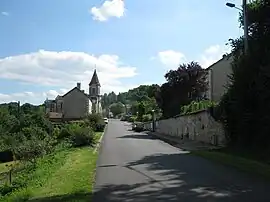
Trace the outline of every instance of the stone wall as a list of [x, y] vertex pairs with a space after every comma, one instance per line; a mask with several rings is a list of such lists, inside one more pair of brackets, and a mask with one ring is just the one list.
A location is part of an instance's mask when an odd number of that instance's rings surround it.
[[[222, 124], [215, 121], [208, 111], [204, 110], [193, 114], [180, 116], [179, 117], [162, 120], [156, 121], [156, 132], [163, 135], [168, 135], [178, 137], [181, 139], [188, 139], [202, 142], [215, 145], [225, 145], [225, 136]], [[145, 130], [152, 130], [152, 121], [144, 124]]]

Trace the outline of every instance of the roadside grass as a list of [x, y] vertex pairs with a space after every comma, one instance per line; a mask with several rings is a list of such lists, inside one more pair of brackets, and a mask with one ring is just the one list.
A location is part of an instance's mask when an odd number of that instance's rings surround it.
[[96, 132], [95, 135], [94, 139], [95, 143], [98, 143], [99, 140], [103, 133], [104, 132]]
[[[78, 202], [91, 201], [92, 187], [94, 182], [97, 154], [93, 152], [94, 148], [88, 147], [83, 147], [79, 148], [74, 148], [61, 150], [53, 154], [46, 156], [43, 158], [38, 159], [36, 169], [31, 172], [24, 170], [21, 176], [26, 185], [25, 187], [14, 191], [9, 195], [0, 197], [0, 201], [6, 202], [27, 201], [35, 201], [40, 202], [53, 201]], [[102, 133], [96, 133], [95, 139], [99, 139]]]
[[192, 151], [191, 153], [217, 162], [234, 167], [242, 171], [255, 174], [270, 179], [270, 166], [268, 163], [257, 160], [254, 159], [254, 156], [250, 156], [247, 154], [231, 152], [228, 151], [230, 150], [224, 150], [220, 149], [222, 150], [214, 150], [202, 151], [204, 150], [198, 151]]

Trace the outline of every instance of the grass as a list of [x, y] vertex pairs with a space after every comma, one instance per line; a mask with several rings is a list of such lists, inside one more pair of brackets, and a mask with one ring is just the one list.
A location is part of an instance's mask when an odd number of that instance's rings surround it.
[[253, 157], [250, 158], [246, 155], [239, 153], [239, 156], [237, 153], [227, 152], [223, 150], [212, 150], [210, 151], [192, 151], [192, 155], [193, 154], [215, 161], [226, 165], [232, 166], [242, 171], [252, 173], [270, 179], [270, 166], [269, 164], [252, 159]]
[[94, 141], [97, 143], [102, 135], [104, 133], [102, 132], [96, 132], [95, 135]]
[[11, 193], [11, 195], [4, 197], [0, 201], [39, 201], [43, 202], [50, 201], [91, 201], [90, 199], [92, 190], [92, 186], [94, 179], [94, 173], [95, 171], [97, 154], [93, 154], [93, 149], [89, 147], [82, 148], [78, 148], [60, 151], [53, 155], [48, 156], [38, 161], [37, 168], [28, 178], [26, 188], [20, 189]]

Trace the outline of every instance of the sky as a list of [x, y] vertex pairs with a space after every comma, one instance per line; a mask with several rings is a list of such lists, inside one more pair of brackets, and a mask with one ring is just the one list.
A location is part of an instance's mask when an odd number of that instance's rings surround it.
[[[221, 58], [223, 54], [230, 52], [230, 47], [226, 44], [230, 38], [236, 38], [243, 34], [238, 22], [239, 11], [225, 6], [226, 0], [133, 0], [29, 0], [25, 1], [11, 0], [0, 0], [0, 103], [14, 101], [28, 102], [34, 104], [42, 104], [46, 98], [53, 99], [58, 95], [62, 95], [75, 87], [77, 82], [81, 82], [82, 89], [88, 92], [88, 85], [91, 79], [94, 69], [96, 69], [101, 85], [101, 93], [107, 93], [113, 91], [117, 93], [126, 91], [142, 84], [162, 84], [164, 80], [164, 74], [171, 69], [176, 69], [179, 64], [194, 61], [198, 62], [204, 69]], [[241, 0], [230, 0], [238, 6], [241, 6]]]

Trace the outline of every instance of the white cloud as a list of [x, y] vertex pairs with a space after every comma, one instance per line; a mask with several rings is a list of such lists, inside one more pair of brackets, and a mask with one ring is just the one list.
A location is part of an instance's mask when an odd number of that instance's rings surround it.
[[90, 11], [93, 16], [94, 21], [95, 20], [102, 21], [106, 21], [111, 17], [115, 17], [119, 18], [124, 16], [125, 11], [125, 7], [124, 0], [107, 0], [99, 7], [92, 7]]
[[231, 49], [230, 47], [224, 45], [224, 46], [217, 45], [213, 45], [204, 50], [202, 54], [198, 57], [194, 59], [188, 58], [182, 53], [177, 51], [172, 50], [168, 50], [159, 52], [157, 57], [151, 57], [150, 60], [159, 59], [159, 60], [166, 68], [171, 69], [176, 69], [179, 65], [179, 64], [193, 61], [197, 61], [204, 68], [206, 68], [222, 58], [222, 56], [226, 53], [230, 53]]
[[[183, 53], [172, 50], [167, 50], [159, 52], [157, 57], [160, 61], [161, 63], [165, 65], [166, 68], [172, 69], [176, 69], [179, 65], [180, 64], [184, 62], [186, 58], [184, 54]], [[152, 57], [151, 59], [153, 59]]]
[[217, 61], [220, 60], [225, 53], [230, 53], [231, 48], [227, 46], [213, 45], [206, 49], [199, 58], [199, 62], [203, 68], [207, 68], [208, 67]]
[[[82, 89], [88, 92], [88, 85], [91, 79], [94, 70], [96, 67], [101, 86], [102, 93], [111, 91], [118, 92], [127, 90], [130, 86], [123, 85], [119, 79], [133, 77], [137, 75], [136, 68], [128, 65], [124, 65], [116, 55], [105, 55], [96, 56], [81, 52], [69, 52], [65, 51], [59, 52], [39, 50], [40, 51], [27, 54], [12, 56], [0, 59], [0, 78], [14, 80], [35, 85], [45, 86], [49, 86], [57, 90], [57, 92], [52, 90], [46, 94], [56, 96], [58, 93], [63, 94], [75, 86], [77, 82], [81, 82]], [[1, 96], [6, 98], [6, 94]]]
[[9, 16], [9, 13], [4, 11], [0, 13], [5, 16]]

